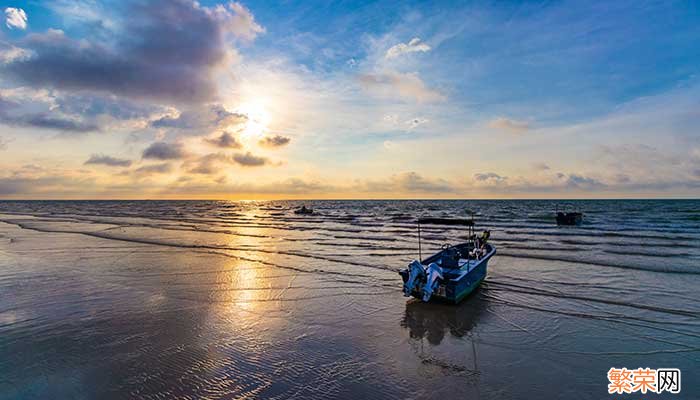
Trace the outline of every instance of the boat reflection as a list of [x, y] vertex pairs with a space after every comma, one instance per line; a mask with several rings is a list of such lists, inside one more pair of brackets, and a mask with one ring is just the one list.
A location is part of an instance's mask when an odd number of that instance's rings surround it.
[[460, 338], [466, 335], [476, 326], [479, 319], [486, 309], [488, 301], [477, 292], [457, 306], [448, 304], [425, 303], [418, 300], [412, 300], [406, 303], [405, 315], [401, 323], [404, 328], [408, 328], [411, 338], [418, 339], [426, 339], [432, 345], [439, 345], [448, 331], [452, 336]]

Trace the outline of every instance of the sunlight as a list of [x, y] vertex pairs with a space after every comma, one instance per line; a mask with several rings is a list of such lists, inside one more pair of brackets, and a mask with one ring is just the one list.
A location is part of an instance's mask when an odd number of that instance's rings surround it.
[[244, 139], [251, 139], [256, 140], [262, 137], [267, 131], [271, 120], [271, 116], [265, 105], [265, 101], [261, 99], [255, 99], [255, 100], [242, 103], [235, 111], [239, 113], [244, 114], [249, 118], [241, 133], [241, 137]]

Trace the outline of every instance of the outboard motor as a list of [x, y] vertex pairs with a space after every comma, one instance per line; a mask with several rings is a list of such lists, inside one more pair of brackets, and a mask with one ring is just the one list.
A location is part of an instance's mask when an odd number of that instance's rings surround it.
[[424, 279], [426, 275], [426, 271], [424, 266], [417, 260], [413, 260], [408, 267], [408, 278], [404, 286], [404, 296], [410, 297], [412, 293], [414, 288], [418, 285], [420, 281]]
[[438, 287], [439, 283], [438, 279], [443, 279], [443, 269], [435, 263], [428, 264], [426, 271], [426, 282], [423, 287], [423, 293], [422, 302], [428, 302], [434, 290]]

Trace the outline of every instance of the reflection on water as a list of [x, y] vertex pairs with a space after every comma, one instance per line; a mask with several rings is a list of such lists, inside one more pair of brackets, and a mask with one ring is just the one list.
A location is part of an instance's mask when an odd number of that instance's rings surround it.
[[420, 339], [426, 338], [431, 345], [439, 345], [448, 332], [455, 337], [461, 338], [470, 332], [477, 324], [480, 317], [486, 309], [488, 301], [477, 292], [471, 295], [464, 301], [458, 305], [431, 303], [424, 303], [417, 299], [406, 302], [405, 315], [400, 325], [409, 329], [411, 338]]

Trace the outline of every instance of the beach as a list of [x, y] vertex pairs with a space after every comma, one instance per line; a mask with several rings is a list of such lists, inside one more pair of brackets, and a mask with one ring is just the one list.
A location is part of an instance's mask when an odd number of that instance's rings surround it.
[[[700, 358], [700, 200], [465, 201], [406, 201], [0, 201], [0, 399], [313, 398], [608, 399], [609, 368], [679, 368], [682, 372], [682, 394], [650, 395], [654, 398], [696, 398], [700, 393], [697, 368]], [[418, 256], [415, 219], [420, 216], [474, 218], [478, 232], [488, 228], [497, 253], [489, 262], [488, 276], [480, 288], [459, 305], [424, 303], [403, 296], [398, 270]], [[464, 242], [466, 233], [458, 227], [422, 227], [422, 256], [436, 252], [443, 243]], [[557, 211], [583, 211], [584, 223], [577, 227], [557, 227], [554, 217]], [[314, 210], [314, 215], [297, 215], [292, 211], [303, 204]]]

